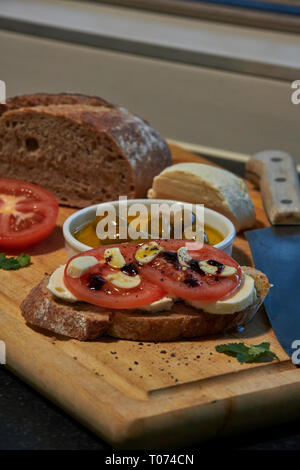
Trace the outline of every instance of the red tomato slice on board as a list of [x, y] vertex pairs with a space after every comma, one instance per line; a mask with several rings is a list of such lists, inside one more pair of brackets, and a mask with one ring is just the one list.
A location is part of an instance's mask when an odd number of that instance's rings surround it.
[[[107, 276], [121, 270], [110, 267], [105, 261], [104, 256], [104, 251], [108, 248], [119, 248], [127, 264], [134, 267], [139, 273], [139, 268], [135, 260], [134, 255], [137, 248], [133, 244], [124, 243], [124, 244], [104, 246], [84, 252], [70, 259], [67, 264], [65, 269], [64, 280], [66, 287], [79, 299], [94, 305], [115, 309], [135, 309], [142, 306], [151, 304], [165, 296], [165, 291], [159, 286], [146, 279], [141, 276], [141, 283], [136, 287], [129, 289], [125, 289], [117, 287], [107, 280]], [[68, 266], [72, 259], [76, 258], [79, 256], [94, 256], [99, 260], [99, 264], [92, 267], [79, 278], [73, 278], [67, 274]]]
[[46, 238], [52, 231], [56, 223], [58, 212], [58, 204], [54, 196], [48, 191], [40, 186], [19, 180], [5, 179], [0, 179], [0, 248], [13, 249], [20, 249], [36, 243]]
[[[142, 266], [141, 271], [143, 277], [163, 288], [169, 295], [185, 299], [207, 301], [215, 301], [231, 296], [241, 284], [242, 274], [241, 269], [237, 262], [224, 252], [208, 245], [203, 245], [203, 247], [195, 250], [191, 250], [192, 243], [185, 240], [155, 240], [159, 245], [164, 247], [165, 251], [156, 256], [153, 261]], [[197, 271], [198, 263], [196, 263], [201, 260], [214, 260], [224, 265], [236, 267], [237, 273], [229, 277], [221, 277], [217, 275], [205, 275]], [[177, 259], [176, 252], [181, 246], [187, 246], [188, 253], [196, 262], [194, 268], [189, 268], [183, 270]]]

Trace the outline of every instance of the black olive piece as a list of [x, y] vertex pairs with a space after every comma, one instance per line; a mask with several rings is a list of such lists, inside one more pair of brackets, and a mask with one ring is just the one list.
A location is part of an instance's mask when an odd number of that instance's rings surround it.
[[125, 273], [130, 276], [136, 276], [138, 274], [138, 270], [134, 263], [127, 263], [129, 264], [125, 264], [121, 269], [121, 271]]
[[92, 290], [100, 290], [103, 286], [105, 283], [105, 279], [102, 278], [101, 275], [97, 274], [92, 274], [89, 279], [88, 287]]

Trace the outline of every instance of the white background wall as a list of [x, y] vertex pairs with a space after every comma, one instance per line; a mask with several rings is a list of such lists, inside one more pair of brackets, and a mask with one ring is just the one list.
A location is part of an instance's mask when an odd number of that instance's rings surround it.
[[82, 46], [5, 31], [0, 31], [0, 79], [6, 80], [8, 96], [39, 91], [57, 92], [74, 91], [98, 95], [117, 103], [122, 104], [144, 117], [166, 137], [211, 147], [249, 154], [267, 148], [276, 148], [288, 151], [300, 162], [299, 134], [300, 106], [292, 105], [290, 82], [221, 71], [198, 66], [147, 58], [85, 46]]

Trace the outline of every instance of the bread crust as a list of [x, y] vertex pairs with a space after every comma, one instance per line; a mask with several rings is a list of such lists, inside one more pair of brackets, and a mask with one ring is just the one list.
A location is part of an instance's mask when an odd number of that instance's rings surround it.
[[22, 314], [26, 321], [30, 324], [57, 334], [81, 340], [91, 340], [99, 337], [106, 333], [111, 321], [111, 314], [105, 309], [89, 304], [83, 302], [79, 302], [75, 304], [64, 302], [56, 298], [48, 291], [47, 286], [50, 276], [46, 276], [43, 280], [32, 289], [29, 294], [23, 301], [20, 306]]
[[0, 104], [0, 116], [4, 113], [8, 111], [28, 107], [56, 105], [71, 104], [69, 105], [81, 104], [85, 104], [93, 106], [99, 106], [114, 107], [114, 105], [101, 98], [93, 96], [88, 96], [83, 94], [75, 93], [60, 93], [56, 94], [44, 93], [37, 93], [35, 94], [19, 95], [14, 97], [8, 98], [5, 104]]
[[[7, 100], [0, 119], [0, 138], [3, 142], [0, 154], [0, 167], [7, 176], [43, 185], [55, 195], [60, 203], [80, 208], [88, 205], [115, 199], [121, 194], [131, 198], [139, 198], [145, 196], [155, 176], [172, 163], [171, 155], [168, 145], [158, 132], [141, 119], [124, 108], [113, 105], [100, 98], [74, 94], [38, 94], [36, 95], [25, 95]], [[28, 139], [34, 139], [40, 145], [33, 151], [25, 146]], [[85, 188], [83, 181], [91, 181], [99, 173], [98, 183]], [[104, 163], [107, 168], [100, 164], [104, 149], [106, 153]], [[46, 135], [54, 124], [54, 120], [57, 125], [55, 131]], [[60, 146], [56, 142], [59, 135], [64, 142]], [[67, 172], [67, 163], [72, 158], [72, 166]], [[77, 142], [77, 138], [84, 133], [84, 141]], [[68, 149], [62, 158], [61, 146]], [[45, 179], [45, 166], [49, 177]], [[51, 153], [55, 155], [48, 164]], [[64, 175], [64, 181], [59, 182], [62, 175]], [[73, 175], [72, 169], [76, 170], [76, 175]], [[72, 155], [76, 155], [77, 159], [73, 159]], [[100, 147], [99, 140], [104, 147]], [[16, 143], [12, 149], [12, 142]], [[82, 175], [81, 181], [77, 179]], [[89, 162], [87, 167], [85, 162]]]
[[104, 335], [125, 339], [143, 341], [172, 341], [182, 338], [188, 338], [214, 335], [237, 329], [247, 324], [254, 316], [260, 307], [270, 287], [267, 277], [261, 272], [253, 268], [244, 266], [242, 269], [244, 273], [253, 277], [258, 297], [256, 303], [241, 311], [233, 314], [211, 314], [200, 311], [182, 302], [176, 302], [171, 311], [152, 313], [135, 310], [109, 310], [87, 304], [82, 302], [75, 305], [56, 299], [46, 288], [49, 277], [44, 278], [29, 294], [21, 305], [21, 311], [23, 316], [28, 323], [54, 332], [58, 334], [82, 340], [96, 339]]

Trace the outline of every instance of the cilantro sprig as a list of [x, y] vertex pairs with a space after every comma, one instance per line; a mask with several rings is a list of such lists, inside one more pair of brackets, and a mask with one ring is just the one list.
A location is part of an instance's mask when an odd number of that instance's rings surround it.
[[264, 342], [257, 345], [252, 345], [248, 346], [243, 343], [232, 343], [217, 345], [215, 349], [218, 352], [226, 354], [230, 356], [236, 357], [239, 362], [242, 363], [268, 362], [272, 362], [275, 358], [279, 360], [278, 356], [274, 352], [270, 351], [270, 342]]
[[30, 263], [30, 255], [22, 253], [17, 257], [7, 257], [5, 253], [0, 253], [0, 269], [9, 270], [17, 270], [24, 267], [28, 266]]

